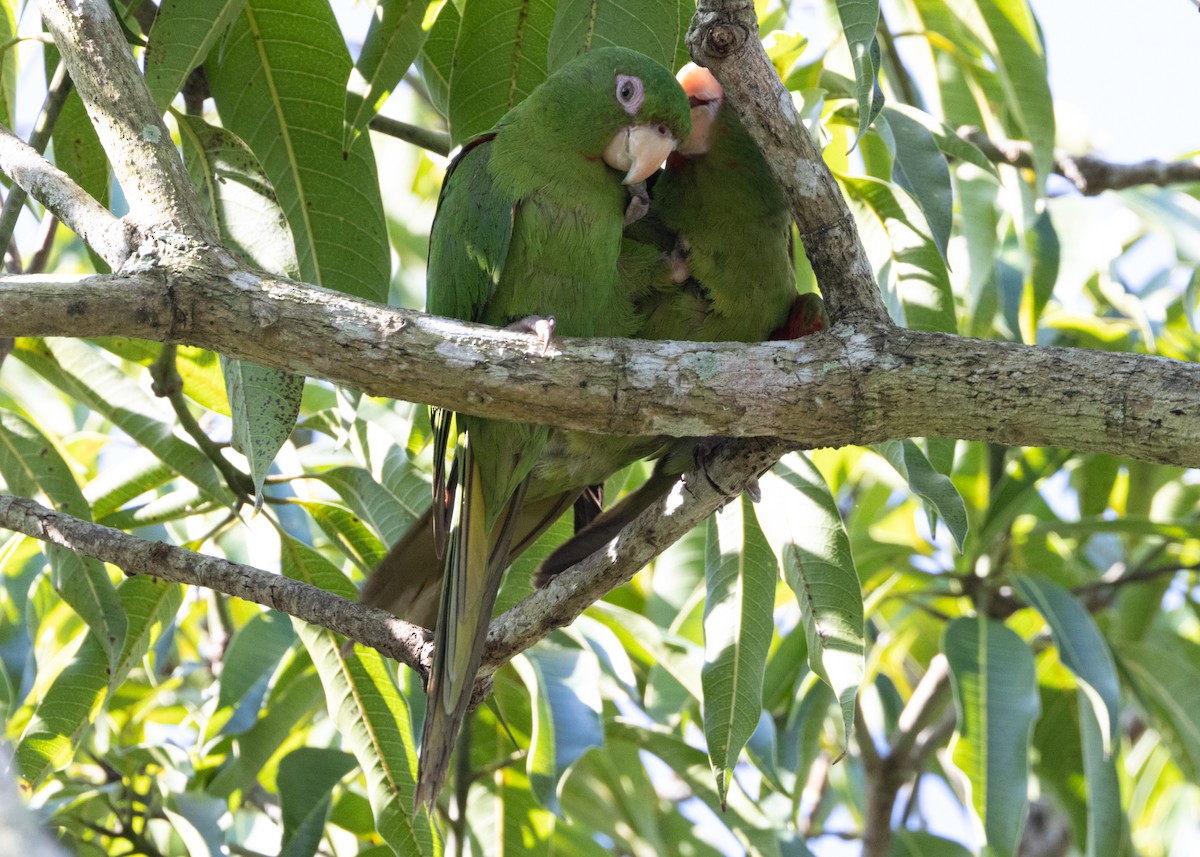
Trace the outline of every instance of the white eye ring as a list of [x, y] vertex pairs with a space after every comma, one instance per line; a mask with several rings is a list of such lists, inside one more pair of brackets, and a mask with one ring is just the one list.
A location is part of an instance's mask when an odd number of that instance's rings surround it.
[[616, 80], [615, 95], [618, 102], [628, 115], [636, 115], [644, 100], [644, 87], [640, 78], [627, 75], [618, 75]]

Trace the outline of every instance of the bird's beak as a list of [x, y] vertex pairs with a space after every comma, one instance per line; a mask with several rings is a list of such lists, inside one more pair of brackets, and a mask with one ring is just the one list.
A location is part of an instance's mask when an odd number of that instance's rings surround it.
[[690, 156], [703, 155], [709, 150], [709, 137], [717, 114], [723, 101], [723, 89], [709, 70], [689, 62], [677, 73], [677, 78], [688, 97], [691, 105], [692, 130], [687, 140], [678, 147], [679, 155]]
[[624, 184], [633, 184], [644, 180], [654, 173], [676, 147], [678, 142], [664, 125], [636, 125], [620, 129], [604, 150], [603, 159], [611, 167], [619, 171], [625, 171]]

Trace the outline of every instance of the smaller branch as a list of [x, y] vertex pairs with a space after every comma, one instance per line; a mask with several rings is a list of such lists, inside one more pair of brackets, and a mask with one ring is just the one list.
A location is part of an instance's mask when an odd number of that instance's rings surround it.
[[[1200, 158], [1169, 162], [1154, 159], [1132, 164], [1115, 163], [1095, 156], [1073, 156], [1057, 153], [1053, 171], [1068, 179], [1084, 196], [1094, 196], [1108, 190], [1117, 190], [1144, 185], [1163, 187], [1179, 184], [1200, 182]], [[1019, 141], [993, 141], [976, 128], [966, 127], [958, 130], [958, 136], [979, 148], [988, 159], [994, 162], [1027, 169], [1033, 169], [1032, 145]]]
[[44, 216], [38, 243], [38, 247], [30, 261], [27, 271], [30, 274], [40, 274], [45, 270], [57, 233], [57, 228], [60, 221], [52, 212], [46, 212]]
[[[66, 65], [60, 61], [48, 86], [47, 94], [29, 141], [29, 146], [39, 154], [44, 153], [62, 108], [71, 90], [71, 80], [67, 74]], [[14, 228], [27, 197], [26, 189], [18, 185], [11, 190], [0, 213], [0, 246], [7, 246], [12, 238]]]
[[158, 359], [151, 365], [150, 370], [153, 381], [152, 388], [156, 395], [167, 399], [175, 413], [180, 425], [223, 476], [227, 485], [241, 502], [245, 502], [254, 492], [253, 479], [239, 469], [222, 454], [220, 446], [206, 434], [190, 411], [183, 392], [183, 382], [176, 365], [177, 346], [173, 344], [164, 344]]
[[692, 470], [665, 496], [637, 516], [609, 546], [553, 578], [549, 584], [492, 621], [477, 686], [515, 656], [555, 630], [570, 624], [590, 605], [629, 580], [652, 559], [726, 503], [738, 497], [751, 478], [767, 470], [794, 445], [775, 438], [758, 438], [727, 442], [703, 466]]
[[351, 601], [311, 585], [249, 566], [199, 554], [160, 542], [152, 542], [49, 509], [27, 499], [0, 494], [0, 526], [112, 564], [129, 575], [148, 575], [164, 580], [206, 587], [275, 609], [342, 634], [423, 673], [425, 649], [424, 630], [394, 617], [388, 612]]
[[130, 237], [124, 224], [91, 197], [66, 174], [49, 163], [34, 149], [23, 142], [5, 127], [0, 126], [0, 170], [36, 199], [78, 235], [114, 269], [119, 268], [129, 254]]
[[167, 226], [202, 243], [216, 243], [216, 237], [190, 182], [186, 169], [107, 0], [39, 0], [38, 5], [47, 29], [52, 33], [130, 206], [129, 221], [143, 228]]
[[890, 741], [892, 755], [909, 756], [918, 734], [940, 708], [940, 701], [949, 688], [949, 674], [948, 661], [944, 655], [938, 654], [931, 660], [930, 664], [898, 718], [897, 729]]
[[448, 155], [452, 148], [450, 134], [436, 131], [376, 114], [369, 124], [370, 129], [396, 138], [443, 156]]

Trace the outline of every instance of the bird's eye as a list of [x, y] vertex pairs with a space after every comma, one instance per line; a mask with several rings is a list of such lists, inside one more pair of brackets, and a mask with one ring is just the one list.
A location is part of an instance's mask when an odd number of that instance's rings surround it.
[[644, 99], [644, 91], [641, 79], [637, 77], [625, 75], [618, 75], [616, 82], [616, 88], [615, 92], [616, 98], [621, 107], [630, 115], [635, 115], [639, 109]]

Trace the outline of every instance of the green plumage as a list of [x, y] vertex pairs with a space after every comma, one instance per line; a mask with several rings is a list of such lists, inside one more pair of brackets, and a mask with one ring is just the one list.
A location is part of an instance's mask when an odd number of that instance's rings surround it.
[[[567, 64], [503, 117], [494, 129], [464, 148], [447, 172], [431, 234], [427, 307], [431, 313], [502, 326], [535, 316], [556, 318], [556, 336], [621, 336], [633, 333], [636, 321], [628, 288], [616, 271], [628, 192], [611, 162], [627, 128], [643, 126], [658, 134], [684, 140], [690, 127], [687, 99], [669, 72], [650, 59], [629, 50], [606, 47]], [[467, 709], [489, 619], [513, 538], [523, 539], [521, 514], [526, 505], [529, 472], [546, 445], [547, 428], [459, 415], [454, 479], [447, 480], [440, 465], [435, 472], [433, 522], [449, 521], [449, 532], [417, 788], [417, 803], [431, 803], [439, 792], [459, 727]], [[401, 614], [432, 601], [430, 587], [422, 583], [401, 593]], [[449, 413], [434, 409], [435, 457], [445, 456]]]

